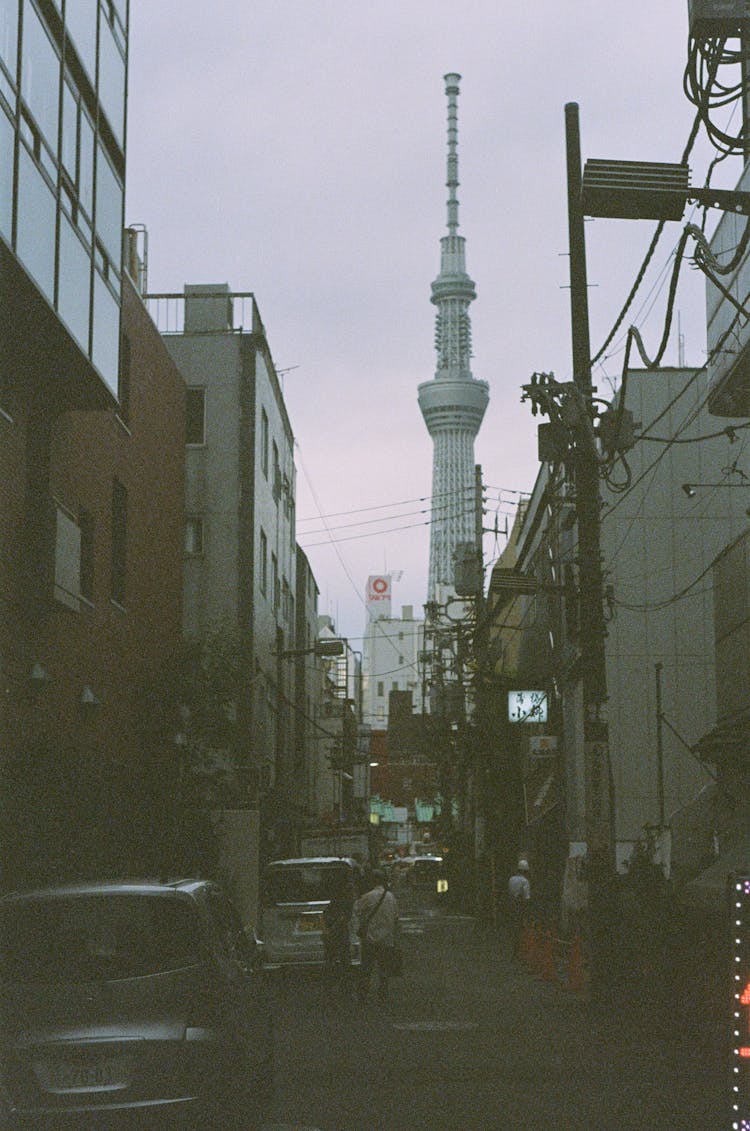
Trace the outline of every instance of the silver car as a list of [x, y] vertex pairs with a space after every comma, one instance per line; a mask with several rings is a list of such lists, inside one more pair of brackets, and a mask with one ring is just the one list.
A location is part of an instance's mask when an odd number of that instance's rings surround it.
[[153, 1116], [160, 1127], [173, 1115], [177, 1126], [207, 1126], [210, 1118], [253, 1116], [272, 1085], [274, 1039], [252, 937], [244, 932], [234, 907], [217, 886], [204, 880], [171, 883], [103, 884], [59, 887], [9, 895], [0, 899], [0, 1083], [6, 1125], [40, 1128], [50, 1121], [98, 1127], [108, 1125], [111, 1115]]
[[[323, 914], [342, 879], [351, 885], [352, 901], [356, 897], [361, 871], [354, 859], [343, 857], [311, 857], [271, 861], [264, 870], [261, 897], [261, 931], [266, 961], [269, 967], [308, 966], [322, 965], [325, 961], [323, 938]], [[360, 942], [356, 932], [356, 921], [352, 910], [349, 928], [351, 963], [357, 965], [360, 961]]]

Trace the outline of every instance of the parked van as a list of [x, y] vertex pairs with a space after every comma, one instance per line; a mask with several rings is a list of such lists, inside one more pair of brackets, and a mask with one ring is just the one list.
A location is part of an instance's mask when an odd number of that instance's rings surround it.
[[[263, 941], [266, 966], [270, 968], [293, 965], [321, 965], [324, 961], [322, 926], [324, 911], [341, 881], [342, 875], [351, 879], [354, 899], [359, 894], [360, 868], [353, 859], [342, 857], [311, 857], [272, 861], [264, 869], [261, 888], [261, 937]], [[360, 944], [356, 932], [355, 918], [353, 914], [350, 924], [351, 957], [354, 964], [360, 962]]]

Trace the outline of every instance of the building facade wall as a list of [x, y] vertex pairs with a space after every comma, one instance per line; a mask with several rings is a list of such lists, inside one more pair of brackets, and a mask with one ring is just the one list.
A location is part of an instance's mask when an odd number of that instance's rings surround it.
[[[127, 422], [115, 411], [57, 413], [50, 426], [46, 594], [41, 601], [38, 586], [30, 589], [22, 529], [12, 527], [24, 516], [18, 508], [4, 512], [3, 545], [14, 550], [4, 556], [4, 582], [10, 578], [10, 605], [4, 588], [4, 667], [10, 679], [9, 709], [4, 714], [3, 748], [9, 785], [25, 835], [38, 844], [72, 842], [70, 867], [84, 866], [96, 836], [98, 863], [105, 865], [110, 851], [140, 858], [144, 826], [163, 805], [157, 791], [166, 787], [173, 757], [164, 702], [155, 695], [180, 644], [184, 455], [184, 385], [128, 278], [123, 279], [123, 331], [130, 348], [130, 395]], [[113, 593], [113, 500], [116, 482], [125, 493], [124, 538], [116, 599]], [[17, 443], [14, 476], [26, 479], [28, 451]], [[33, 684], [28, 678], [35, 664], [44, 677]], [[89, 689], [94, 702], [82, 702], [84, 689]], [[26, 845], [31, 860], [37, 852]]]
[[424, 621], [414, 617], [412, 607], [402, 607], [402, 618], [380, 617], [368, 621], [363, 644], [363, 722], [377, 729], [387, 729], [389, 696], [391, 691], [409, 691], [417, 708], [421, 710], [421, 673], [419, 657], [424, 647]]
[[[610, 738], [617, 802], [617, 836], [625, 842], [637, 839], [644, 825], [658, 822], [655, 664], [661, 663], [662, 713], [682, 738], [663, 727], [664, 788], [666, 817], [689, 802], [710, 779], [687, 751], [716, 720], [717, 697], [710, 567], [718, 552], [747, 525], [746, 492], [728, 485], [734, 481], [726, 470], [737, 456], [727, 435], [695, 442], [672, 443], [656, 464], [654, 446], [641, 441], [628, 455], [635, 488], [623, 497], [603, 491], [602, 549], [609, 582], [613, 585], [615, 604], [608, 628], [607, 650]], [[706, 408], [706, 377], [700, 370], [663, 369], [656, 372], [634, 371], [629, 374], [627, 404], [645, 432], [664, 437], [679, 435], [683, 442], [718, 431]], [[683, 484], [696, 484], [692, 498], [683, 489]]]
[[201, 442], [187, 445], [186, 519], [200, 521], [203, 534], [199, 552], [186, 555], [184, 629], [187, 637], [202, 641], [215, 634], [229, 636], [240, 650], [245, 677], [238, 709], [237, 754], [244, 764], [252, 796], [273, 792], [277, 777], [285, 778], [293, 761], [294, 727], [294, 665], [281, 654], [293, 647], [295, 631], [295, 581], [296, 559], [293, 436], [265, 333], [253, 299], [252, 332], [241, 330], [240, 300], [253, 297], [235, 295], [224, 285], [185, 285], [183, 332], [164, 334], [164, 341], [185, 379], [188, 390], [204, 390], [204, 430]]
[[165, 344], [190, 389], [205, 390], [204, 442], [186, 446], [185, 517], [200, 519], [202, 527], [202, 549], [198, 552], [186, 553], [184, 567], [184, 630], [187, 637], [202, 637], [224, 625], [233, 629], [236, 622], [238, 599], [238, 525], [240, 480], [239, 461], [239, 387], [240, 357], [238, 336], [229, 334], [164, 336]]

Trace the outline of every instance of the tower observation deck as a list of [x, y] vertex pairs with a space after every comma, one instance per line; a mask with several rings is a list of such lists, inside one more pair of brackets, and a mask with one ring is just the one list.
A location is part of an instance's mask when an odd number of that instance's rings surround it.
[[458, 234], [458, 154], [457, 101], [461, 75], [450, 73], [444, 76], [448, 102], [447, 213], [447, 235], [442, 237], [440, 273], [431, 286], [431, 301], [436, 306], [435, 337], [437, 368], [433, 379], [418, 385], [418, 403], [433, 443], [433, 464], [428, 599], [441, 602], [448, 592], [454, 592], [454, 555], [458, 543], [475, 542], [475, 505], [474, 440], [479, 430], [489, 399], [488, 383], [473, 378], [471, 371], [471, 326], [468, 308], [476, 296], [475, 286], [465, 269], [465, 239]]

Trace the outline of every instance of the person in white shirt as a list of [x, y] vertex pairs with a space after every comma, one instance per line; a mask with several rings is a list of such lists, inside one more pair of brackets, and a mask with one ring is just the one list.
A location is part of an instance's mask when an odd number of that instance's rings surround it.
[[388, 993], [388, 976], [386, 964], [386, 948], [397, 946], [398, 908], [394, 894], [388, 890], [385, 873], [376, 869], [372, 874], [373, 887], [359, 898], [355, 905], [358, 924], [358, 932], [361, 942], [361, 958], [358, 994], [359, 1001], [364, 1003], [367, 998], [372, 970], [377, 965], [378, 974], [377, 997], [380, 1002], [386, 1001]]
[[515, 959], [519, 956], [522, 933], [531, 897], [531, 890], [528, 876], [529, 866], [527, 860], [521, 859], [518, 863], [516, 870], [509, 880], [508, 889], [512, 943], [512, 954]]

